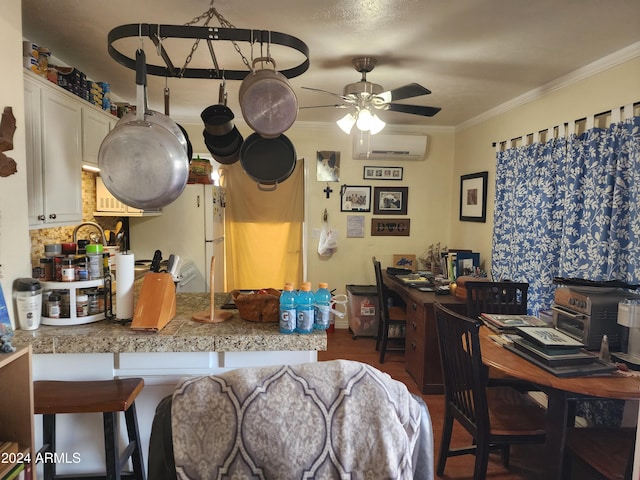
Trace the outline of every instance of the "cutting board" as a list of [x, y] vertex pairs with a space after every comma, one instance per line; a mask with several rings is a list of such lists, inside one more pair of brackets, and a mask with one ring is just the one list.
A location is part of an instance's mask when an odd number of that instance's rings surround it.
[[176, 299], [175, 286], [172, 276], [168, 273], [163, 273], [147, 272], [144, 277], [139, 297], [135, 307], [131, 328], [135, 330], [158, 331], [165, 327], [167, 323], [175, 317], [176, 311]]

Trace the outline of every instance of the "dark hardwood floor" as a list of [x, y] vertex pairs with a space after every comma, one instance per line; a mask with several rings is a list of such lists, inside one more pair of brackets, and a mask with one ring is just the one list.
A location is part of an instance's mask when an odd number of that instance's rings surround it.
[[[328, 349], [318, 353], [318, 360], [349, 359], [369, 364], [387, 373], [393, 378], [404, 383], [411, 392], [419, 395], [426, 401], [432, 421], [435, 447], [434, 458], [437, 458], [442, 427], [444, 400], [443, 395], [422, 395], [413, 379], [404, 368], [404, 354], [399, 352], [387, 352], [384, 365], [378, 362], [379, 354], [375, 350], [375, 339], [366, 337], [353, 338], [350, 331], [346, 329], [339, 329], [328, 333]], [[508, 469], [502, 465], [499, 454], [491, 454], [487, 474], [487, 478], [499, 480], [542, 480], [549, 478], [540, 471], [545, 462], [542, 445], [512, 446], [510, 464]], [[472, 479], [474, 458], [472, 455], [448, 458], [443, 479], [452, 480]], [[456, 446], [470, 445], [470, 437], [463, 428], [454, 423], [454, 430], [452, 444]], [[575, 465], [572, 478], [578, 480], [589, 480], [597, 478]]]

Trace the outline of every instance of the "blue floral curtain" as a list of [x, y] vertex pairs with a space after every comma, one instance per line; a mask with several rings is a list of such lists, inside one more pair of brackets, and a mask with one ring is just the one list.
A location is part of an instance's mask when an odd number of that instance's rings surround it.
[[552, 281], [555, 276], [601, 281], [616, 280], [640, 285], [640, 116], [610, 125], [609, 129], [593, 128], [581, 134], [501, 151], [497, 155], [492, 265], [492, 277], [497, 280], [527, 281], [530, 285], [528, 307], [532, 315], [552, 305], [554, 288]]

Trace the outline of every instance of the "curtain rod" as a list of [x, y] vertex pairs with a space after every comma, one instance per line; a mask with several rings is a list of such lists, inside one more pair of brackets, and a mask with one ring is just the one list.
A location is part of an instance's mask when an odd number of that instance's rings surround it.
[[[546, 128], [525, 135], [521, 135], [510, 139], [499, 142], [492, 142], [492, 147], [496, 147], [500, 142], [500, 144], [509, 142], [513, 142], [520, 139], [527, 137], [536, 133], [540, 134], [541, 133], [549, 131], [551, 127], [550, 128]], [[609, 109], [609, 110], [593, 115], [594, 118], [600, 117], [612, 113], [613, 109]], [[586, 121], [588, 117], [583, 117], [578, 119], [574, 120], [574, 124], [575, 123]], [[633, 108], [640, 106], [640, 101], [631, 104]], [[567, 127], [569, 124], [569, 122], [565, 122], [556, 126], [562, 126]], [[618, 108], [623, 108], [622, 106]]]

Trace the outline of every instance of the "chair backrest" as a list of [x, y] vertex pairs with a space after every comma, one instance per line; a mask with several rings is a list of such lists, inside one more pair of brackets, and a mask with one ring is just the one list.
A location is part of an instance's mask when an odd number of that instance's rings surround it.
[[384, 283], [382, 275], [381, 264], [374, 256], [372, 260], [374, 267], [375, 274], [376, 280], [377, 294], [379, 306], [380, 318], [380, 322], [386, 323], [389, 317], [388, 310], [388, 289]]
[[436, 321], [440, 354], [445, 390], [445, 400], [455, 416], [466, 429], [476, 437], [488, 437], [490, 428], [486, 394], [486, 372], [482, 362], [479, 336], [480, 320], [471, 319], [449, 310], [436, 301], [435, 305]]
[[467, 316], [474, 319], [478, 318], [481, 313], [508, 314], [527, 314], [527, 294], [529, 283], [507, 282], [465, 282], [467, 309]]

